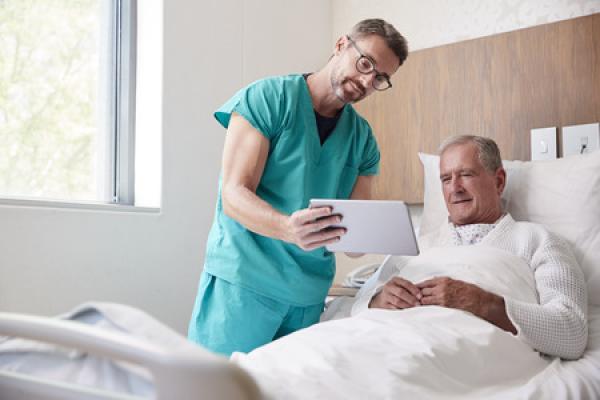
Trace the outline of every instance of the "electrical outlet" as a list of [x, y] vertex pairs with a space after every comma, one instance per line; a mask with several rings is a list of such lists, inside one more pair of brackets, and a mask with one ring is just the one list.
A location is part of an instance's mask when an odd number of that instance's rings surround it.
[[531, 160], [538, 160], [557, 159], [557, 127], [549, 127], [547, 128], [531, 129]]
[[600, 123], [594, 123], [592, 124], [588, 124], [568, 126], [562, 128], [562, 140], [563, 156], [565, 157], [571, 155], [589, 153], [600, 149]]

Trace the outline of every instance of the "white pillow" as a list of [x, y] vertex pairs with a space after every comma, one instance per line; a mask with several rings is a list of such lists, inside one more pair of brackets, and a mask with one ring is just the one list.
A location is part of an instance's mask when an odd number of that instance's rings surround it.
[[[525, 162], [521, 161], [503, 161], [507, 174], [506, 188], [502, 196], [507, 211], [517, 220], [535, 222], [543, 225], [549, 230], [563, 237], [572, 245], [576, 256], [585, 274], [588, 287], [590, 303], [600, 305], [600, 150], [589, 154], [571, 156], [554, 160]], [[424, 206], [419, 233], [420, 237], [436, 229], [446, 222], [448, 214], [443, 198], [439, 176], [439, 156], [418, 153], [424, 168], [425, 187], [424, 196]]]

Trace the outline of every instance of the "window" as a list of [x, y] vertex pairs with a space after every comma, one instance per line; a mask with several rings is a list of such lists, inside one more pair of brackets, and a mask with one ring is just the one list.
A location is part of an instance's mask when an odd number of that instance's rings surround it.
[[0, 197], [63, 200], [71, 202], [85, 201], [134, 205], [135, 160], [134, 135], [135, 120], [137, 11], [136, 0], [0, 0]]

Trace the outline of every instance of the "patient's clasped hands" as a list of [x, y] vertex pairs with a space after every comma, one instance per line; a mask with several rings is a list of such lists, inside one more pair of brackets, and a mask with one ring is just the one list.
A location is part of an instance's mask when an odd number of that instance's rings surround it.
[[398, 277], [394, 277], [383, 286], [382, 291], [371, 300], [369, 307], [373, 308], [396, 309], [402, 309], [425, 305], [435, 305], [467, 311], [479, 316], [486, 314], [485, 306], [488, 302], [489, 293], [472, 284], [447, 277], [437, 277], [415, 284], [405, 279]]
[[395, 310], [427, 305], [434, 305], [467, 311], [505, 330], [516, 334], [516, 329], [503, 310], [505, 309], [504, 299], [500, 296], [484, 290], [473, 284], [447, 277], [437, 277], [415, 284], [405, 279], [398, 277], [394, 277], [384, 285], [381, 292], [374, 296], [369, 304], [369, 308], [379, 308]]
[[401, 309], [410, 308], [416, 306], [420, 306], [423, 296], [419, 287], [407, 280], [399, 277], [394, 277], [387, 282], [383, 287], [381, 292], [374, 296], [369, 304], [369, 308]]

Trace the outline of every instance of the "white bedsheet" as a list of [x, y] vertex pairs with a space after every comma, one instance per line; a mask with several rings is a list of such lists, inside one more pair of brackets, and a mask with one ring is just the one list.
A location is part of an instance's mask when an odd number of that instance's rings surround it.
[[297, 399], [316, 398], [339, 399], [379, 399], [402, 398], [448, 399], [600, 399], [600, 307], [590, 307], [590, 332], [588, 348], [581, 360], [569, 361], [544, 359], [516, 338], [466, 313], [435, 307], [425, 311], [416, 309], [394, 312], [372, 310], [355, 317], [326, 322], [285, 337], [246, 355], [237, 353], [233, 359], [252, 375], [270, 399]]
[[[546, 399], [550, 398], [600, 399], [600, 307], [591, 307], [589, 311], [589, 343], [583, 358], [577, 361], [564, 361], [542, 357], [518, 338], [466, 312], [431, 306], [399, 311], [368, 310], [350, 318], [346, 317], [354, 300], [341, 298], [336, 319], [325, 322], [287, 336], [247, 354], [235, 354], [231, 359], [253, 376], [266, 396], [273, 399], [382, 399], [395, 398], [460, 399]], [[23, 372], [127, 393], [150, 394], [154, 389], [145, 372], [128, 365], [95, 359], [88, 355], [25, 341], [0, 341], [0, 368]], [[452, 271], [439, 270], [443, 265], [433, 262], [440, 257], [430, 253], [410, 263], [404, 258], [403, 271], [417, 280], [435, 274], [447, 273], [460, 279], [475, 280], [480, 284], [501, 293], [516, 290], [534, 302], [530, 280], [519, 262], [503, 254], [487, 253], [498, 261], [486, 265], [485, 269], [468, 266], [486, 253], [471, 253], [473, 260], [464, 259], [469, 253], [456, 252], [442, 257]], [[168, 348], [195, 347], [182, 337], [142, 312], [122, 305], [100, 304], [86, 304], [64, 316], [106, 329], [121, 331]], [[513, 272], [518, 283], [512, 286], [510, 276]], [[498, 269], [504, 273], [493, 273]]]
[[[571, 362], [543, 357], [518, 338], [466, 312], [439, 307], [429, 306], [397, 311], [381, 310], [367, 310], [354, 317], [331, 320], [287, 336], [247, 354], [236, 354], [231, 358], [251, 374], [270, 398], [386, 399], [391, 398], [462, 399], [479, 399], [562, 398], [593, 399], [600, 398], [600, 309], [590, 308], [590, 331], [589, 346], [582, 360]], [[454, 251], [441, 258], [443, 251], [439, 250], [404, 264], [404, 272], [416, 281], [435, 275], [446, 275], [472, 282], [502, 295], [515, 295], [535, 302], [535, 292], [524, 262], [504, 252], [480, 252], [462, 249]], [[349, 302], [341, 300], [336, 309], [347, 314]], [[492, 261], [485, 264], [485, 268], [472, 268], [480, 264], [487, 254]], [[372, 292], [377, 285], [364, 289]], [[469, 251], [473, 257], [469, 263]], [[341, 315], [329, 315], [335, 319]]]
[[[414, 316], [407, 317], [410, 313], [376, 310], [363, 313], [358, 317], [340, 319], [317, 325], [274, 342], [248, 355], [236, 354], [235, 361], [253, 375], [267, 396], [274, 399], [302, 398], [351, 399], [403, 398], [402, 394], [413, 394], [412, 398], [467, 398], [600, 399], [600, 307], [591, 307], [589, 317], [590, 331], [588, 349], [581, 360], [568, 362], [541, 359], [521, 342], [465, 313], [434, 307], [427, 313], [418, 313], [413, 309]], [[55, 354], [56, 348], [49, 351], [57, 358], [50, 364], [39, 364], [40, 359], [33, 356], [18, 359], [19, 371], [38, 369], [41, 376], [50, 377], [67, 372], [66, 381], [115, 390], [117, 385], [125, 385], [119, 391], [146, 395], [150, 391], [145, 382], [133, 390], [133, 371], [125, 368], [114, 368], [80, 359], [81, 355]], [[93, 308], [110, 321], [112, 316], [120, 329], [137, 337], [171, 347], [188, 345], [183, 338], [137, 310], [124, 306], [94, 304], [78, 307], [78, 311]], [[465, 386], [474, 383], [479, 385], [498, 376], [502, 379], [489, 389]], [[523, 354], [503, 353], [493, 346], [502, 348], [516, 346], [523, 349]], [[433, 348], [428, 340], [445, 338], [446, 347]], [[415, 353], [413, 358], [405, 358], [415, 347], [431, 346], [431, 350]], [[437, 319], [444, 330], [433, 331], [428, 317]], [[449, 369], [456, 356], [465, 361], [455, 370]], [[479, 340], [467, 339], [466, 334], [481, 333]], [[456, 354], [462, 346], [472, 349], [462, 354]], [[81, 320], [82, 314], [69, 313], [69, 317]], [[424, 336], [414, 335], [406, 340], [410, 333], [424, 332]], [[82, 363], [89, 363], [82, 369]]]

